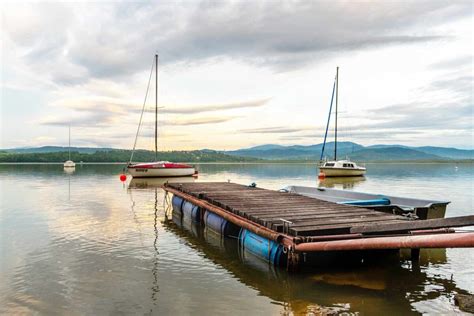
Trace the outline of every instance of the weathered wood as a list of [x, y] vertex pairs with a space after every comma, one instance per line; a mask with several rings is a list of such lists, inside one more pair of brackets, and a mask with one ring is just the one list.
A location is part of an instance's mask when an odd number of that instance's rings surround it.
[[289, 234], [295, 236], [316, 236], [336, 234], [362, 233], [367, 234], [383, 234], [389, 232], [402, 232], [406, 234], [411, 230], [415, 230], [474, 225], [474, 219], [464, 217], [463, 220], [456, 219], [426, 220], [422, 221], [416, 220], [410, 221], [404, 217], [374, 210], [368, 208], [345, 205], [329, 202], [292, 193], [275, 191], [224, 182], [167, 183], [166, 186], [182, 192], [218, 207], [228, 212], [255, 223], [279, 232], [282, 230], [282, 219], [290, 221]]
[[401, 232], [413, 230], [427, 229], [446, 228], [453, 227], [474, 226], [474, 214], [469, 216], [465, 216], [449, 218], [437, 219], [433, 219], [413, 221], [408, 221], [401, 223], [380, 223], [368, 224], [364, 226], [354, 227], [351, 229], [351, 233], [361, 233], [384, 232]]

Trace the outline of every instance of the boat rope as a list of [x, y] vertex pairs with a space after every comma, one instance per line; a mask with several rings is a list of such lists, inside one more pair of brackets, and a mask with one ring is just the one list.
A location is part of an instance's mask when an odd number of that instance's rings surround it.
[[327, 123], [326, 128], [323, 145], [320, 158], [320, 162], [321, 160], [322, 162], [324, 153], [327, 137], [328, 131], [332, 109], [333, 102], [335, 90], [336, 84], [336, 77], [334, 80], [332, 94], [330, 105], [329, 113]]
[[150, 84], [155, 64], [153, 60], [152, 66], [150, 72], [148, 83], [147, 87], [143, 104], [141, 113], [139, 123], [137, 130], [131, 155], [130, 160], [128, 164], [131, 164], [133, 159], [133, 157], [136, 147], [137, 141], [141, 126], [143, 116], [145, 109], [147, 98], [149, 92]]

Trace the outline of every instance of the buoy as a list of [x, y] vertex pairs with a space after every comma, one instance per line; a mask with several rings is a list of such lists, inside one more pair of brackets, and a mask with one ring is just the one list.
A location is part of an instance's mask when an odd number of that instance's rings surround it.
[[127, 176], [125, 174], [121, 174], [120, 177], [120, 181], [124, 182], [125, 180], [126, 182]]
[[324, 173], [322, 172], [320, 172], [318, 176], [318, 179], [324, 179], [326, 177]]

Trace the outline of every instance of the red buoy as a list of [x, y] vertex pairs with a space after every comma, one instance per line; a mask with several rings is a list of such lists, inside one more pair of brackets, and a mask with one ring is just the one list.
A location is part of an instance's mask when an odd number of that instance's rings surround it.
[[326, 176], [325, 175], [323, 172], [320, 172], [318, 176], [318, 179], [325, 179]]
[[127, 176], [125, 174], [121, 174], [120, 177], [120, 181], [124, 182], [125, 180], [126, 182]]

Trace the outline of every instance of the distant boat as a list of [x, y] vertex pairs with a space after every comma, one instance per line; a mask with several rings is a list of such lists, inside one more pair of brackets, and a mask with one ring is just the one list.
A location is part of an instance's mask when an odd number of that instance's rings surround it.
[[[359, 166], [354, 162], [350, 161], [349, 159], [343, 160], [337, 160], [337, 126], [338, 104], [338, 87], [339, 67], [337, 67], [336, 74], [335, 82], [334, 82], [332, 95], [328, 119], [326, 129], [323, 146], [320, 159], [321, 163], [319, 167], [321, 173], [323, 173], [325, 177], [362, 176], [366, 173], [366, 168]], [[336, 92], [335, 127], [334, 155], [334, 160], [330, 161], [323, 161], [324, 149], [325, 147], [328, 130], [332, 108], [333, 99], [335, 90]]]
[[[190, 165], [182, 163], [177, 163], [165, 161], [157, 161], [158, 151], [157, 141], [158, 129], [158, 59], [158, 55], [155, 55], [155, 132], [155, 161], [146, 163], [133, 163], [132, 161], [139, 132], [145, 106], [143, 107], [133, 149], [129, 164], [127, 166], [127, 170], [134, 178], [149, 177], [176, 177], [191, 176], [197, 172], [194, 167]], [[150, 81], [148, 85], [149, 88]]]
[[63, 164], [64, 168], [73, 168], [75, 167], [75, 163], [71, 160], [71, 130], [69, 125], [69, 144], [68, 148], [69, 156], [68, 160]]

